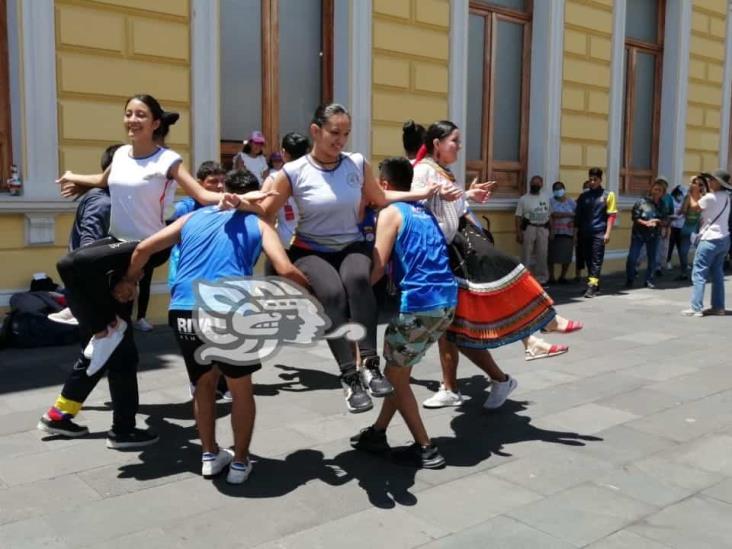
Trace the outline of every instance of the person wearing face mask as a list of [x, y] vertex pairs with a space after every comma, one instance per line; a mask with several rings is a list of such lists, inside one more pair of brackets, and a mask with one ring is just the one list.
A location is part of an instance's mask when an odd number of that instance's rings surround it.
[[574, 219], [576, 207], [575, 201], [566, 195], [566, 190], [564, 185], [561, 181], [557, 181], [552, 185], [553, 195], [550, 200], [551, 216], [550, 220], [551, 226], [549, 246], [549, 259], [550, 283], [554, 283], [554, 267], [557, 263], [561, 265], [561, 271], [558, 281], [561, 285], [567, 283], [566, 275], [571, 262], [574, 244]]
[[529, 192], [521, 197], [518, 202], [515, 214], [516, 238], [517, 242], [522, 245], [522, 263], [530, 269], [539, 283], [543, 285], [547, 283], [549, 279], [547, 256], [549, 236], [549, 223], [551, 212], [549, 200], [540, 193], [543, 186], [543, 180], [540, 176], [536, 175], [531, 178], [529, 186]]

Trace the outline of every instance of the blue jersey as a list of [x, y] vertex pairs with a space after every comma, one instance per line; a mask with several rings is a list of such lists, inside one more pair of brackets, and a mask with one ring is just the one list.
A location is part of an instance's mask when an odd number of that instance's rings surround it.
[[[198, 203], [191, 197], [187, 196], [175, 203], [173, 213], [166, 221], [170, 223], [188, 214], [205, 206]], [[175, 280], [180, 253], [179, 244], [172, 247], [168, 262], [168, 284], [171, 288]]]
[[392, 254], [393, 278], [401, 292], [400, 312], [421, 312], [439, 308], [454, 307], [457, 302], [457, 284], [453, 273], [450, 268], [445, 238], [434, 216], [419, 203], [398, 202], [393, 204], [401, 214], [402, 220], [395, 242]]
[[260, 254], [262, 239], [258, 218], [253, 214], [233, 210], [221, 211], [214, 206], [199, 209], [191, 215], [183, 226], [179, 246], [180, 253], [175, 279], [171, 286], [170, 310], [190, 310], [194, 308], [195, 297], [193, 291], [193, 282], [200, 280], [214, 281], [222, 278], [252, 275], [254, 266]]

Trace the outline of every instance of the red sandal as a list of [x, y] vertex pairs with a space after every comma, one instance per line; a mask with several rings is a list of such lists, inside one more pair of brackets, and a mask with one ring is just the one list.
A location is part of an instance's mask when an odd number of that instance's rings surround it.
[[545, 330], [547, 329], [542, 330], [542, 333], [549, 333], [553, 332], [562, 333], [570, 333], [578, 331], [582, 329], [584, 325], [580, 322], [571, 320], [568, 320], [566, 326], [564, 330], [557, 329], [551, 330]]
[[548, 350], [527, 348], [526, 353], [525, 360], [528, 361], [556, 356], [567, 353], [569, 349], [568, 345], [556, 344], [552, 344]]

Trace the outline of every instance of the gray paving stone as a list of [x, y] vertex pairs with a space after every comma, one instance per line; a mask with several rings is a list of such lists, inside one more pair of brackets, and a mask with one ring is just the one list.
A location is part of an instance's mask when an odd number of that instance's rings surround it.
[[[615, 395], [608, 398], [597, 401], [597, 404], [626, 411], [641, 416], [646, 416], [681, 405], [683, 401], [675, 396], [649, 389], [644, 386], [635, 390]], [[628, 375], [633, 375], [629, 370]]]
[[599, 486], [610, 489], [625, 496], [659, 507], [663, 507], [676, 502], [692, 494], [693, 490], [685, 489], [657, 477], [652, 476], [636, 468], [631, 463], [603, 474], [596, 478], [593, 482]]
[[684, 464], [671, 461], [672, 457], [676, 455], [676, 450], [671, 450], [669, 453], [661, 452], [653, 456], [632, 463], [634, 468], [658, 479], [695, 492], [706, 488], [717, 483], [724, 478], [721, 474], [704, 471]]
[[732, 478], [727, 478], [719, 483], [703, 491], [703, 495], [720, 500], [726, 503], [732, 504]]
[[481, 524], [421, 546], [421, 549], [481, 549], [487, 547], [498, 549], [534, 549], [540, 547], [544, 549], [568, 549], [575, 548], [575, 545], [565, 542], [508, 517], [499, 516]]
[[701, 369], [692, 374], [677, 377], [661, 382], [649, 385], [649, 389], [674, 395], [683, 400], [693, 400], [718, 393], [732, 388], [732, 376], [729, 375], [729, 364], [721, 365]]
[[73, 475], [69, 475], [49, 480], [42, 480], [29, 484], [11, 487], [0, 491], [0, 524], [9, 523], [56, 512], [60, 509], [72, 507], [101, 499], [100, 495], [80, 479]]
[[602, 538], [615, 531], [655, 511], [655, 507], [621, 495], [612, 490], [592, 485], [583, 485], [562, 492], [509, 512], [509, 516], [558, 538], [577, 545], [585, 545]]
[[[478, 473], [418, 493], [418, 501], [416, 505], [404, 509], [410, 513], [429, 523], [454, 533], [487, 520], [492, 517], [528, 503], [542, 499], [541, 495], [514, 484], [505, 481], [485, 473]], [[500, 497], [493, 497], [492, 494], [500, 494]], [[460, 503], [452, 506], [450, 502]]]
[[652, 381], [664, 381], [694, 373], [700, 371], [691, 364], [670, 364], [666, 361], [661, 362], [649, 362], [624, 369], [625, 373], [632, 376], [638, 377]]
[[36, 549], [40, 547], [51, 549], [70, 549], [75, 546], [68, 543], [41, 518], [35, 517], [34, 518], [6, 524], [0, 526], [0, 547], [15, 549]]
[[727, 547], [732, 547], [732, 505], [714, 499], [701, 497], [693, 497], [666, 508], [648, 517], [629, 528], [632, 532], [667, 545], [673, 548], [716, 549]]
[[560, 449], [552, 448], [527, 456], [490, 470], [489, 474], [545, 495], [553, 494], [595, 478], [613, 467], [611, 463], [567, 449]]
[[642, 458], [650, 456], [660, 451], [675, 447], [678, 443], [667, 438], [639, 431], [624, 425], [619, 425], [596, 434], [602, 441], [589, 443], [584, 446], [575, 448], [574, 451], [583, 455], [587, 455], [616, 464], [623, 464], [636, 461]]
[[586, 549], [668, 549], [669, 546], [650, 540], [628, 530], [621, 530], [601, 540], [588, 545]]
[[732, 476], [732, 436], [726, 435], [719, 436], [709, 436], [693, 444], [687, 449], [679, 450], [680, 455], [674, 460], [706, 471], [720, 473], [727, 476]]
[[272, 549], [276, 548], [287, 549], [329, 547], [343, 543], [346, 538], [350, 549], [371, 549], [378, 546], [408, 548], [420, 546], [437, 538], [446, 536], [447, 532], [431, 524], [424, 522], [400, 509], [388, 510], [371, 509], [300, 532], [269, 543], [258, 546], [259, 549]]
[[593, 403], [588, 403], [542, 417], [536, 424], [542, 427], [566, 430], [588, 435], [595, 434], [608, 428], [628, 422], [639, 417], [631, 413], [603, 406]]
[[[143, 531], [118, 537], [114, 539], [100, 542], [94, 542], [93, 544], [82, 546], [97, 549], [129, 549], [132, 547], [138, 547], [146, 549], [168, 549], [172, 547], [180, 548], [186, 546], [186, 544], [180, 543], [173, 543], [173, 539], [161, 528], [153, 528]], [[200, 543], [201, 539], [196, 541]]]

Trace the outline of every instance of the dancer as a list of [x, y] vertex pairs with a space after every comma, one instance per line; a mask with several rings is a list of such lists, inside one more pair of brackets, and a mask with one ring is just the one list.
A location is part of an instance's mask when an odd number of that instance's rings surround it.
[[[482, 203], [489, 198], [494, 182], [473, 183], [462, 199], [447, 203], [438, 194], [427, 200], [427, 205], [436, 217], [448, 243], [452, 268], [459, 286], [458, 303], [454, 322], [439, 342], [443, 379], [439, 392], [422, 403], [426, 407], [459, 406], [464, 401], [457, 388], [458, 349], [488, 375], [492, 381], [490, 394], [484, 405], [488, 409], [495, 409], [501, 406], [517, 384], [516, 380], [504, 373], [494, 361], [488, 349], [524, 339], [527, 361], [566, 353], [569, 348], [563, 345], [551, 345], [537, 338], [528, 339], [531, 334], [543, 328], [567, 332], [581, 328], [580, 324], [561, 318], [557, 321], [552, 301], [526, 269], [512, 258], [497, 251], [489, 242], [468, 208], [466, 198]], [[456, 161], [460, 146], [460, 133], [456, 125], [448, 120], [431, 124], [426, 133], [424, 155], [416, 165], [412, 188], [417, 190], [433, 183], [449, 189], [458, 189], [454, 176], [447, 166]]]
[[[135, 418], [138, 406], [137, 366], [138, 356], [134, 343], [132, 329], [128, 327], [120, 344], [103, 367], [92, 376], [86, 375], [90, 360], [83, 355], [83, 350], [92, 336], [91, 328], [83, 323], [79, 326], [81, 337], [81, 350], [55, 402], [39, 420], [37, 428], [47, 433], [69, 437], [80, 437], [88, 435], [88, 428], [73, 421], [86, 400], [106, 372], [112, 404], [113, 416], [111, 432], [116, 433], [108, 438], [108, 446], [114, 448], [129, 448], [145, 446], [156, 442], [159, 438], [150, 431], [137, 430]], [[70, 252], [89, 245], [107, 236], [111, 206], [108, 189], [92, 188], [85, 193], [79, 202], [69, 244]], [[106, 170], [120, 145], [109, 146], [102, 155], [101, 164], [102, 171]], [[119, 312], [129, 321], [132, 309], [128, 307]], [[68, 324], [73, 316], [70, 312], [63, 322]]]
[[381, 207], [394, 200], [416, 200], [426, 198], [436, 190], [432, 186], [419, 192], [403, 193], [382, 190], [374, 179], [370, 167], [361, 154], [342, 152], [351, 130], [351, 116], [342, 104], [321, 105], [315, 112], [310, 128], [313, 145], [311, 152], [296, 161], [288, 163], [274, 178], [271, 188], [279, 194], [265, 199], [262, 205], [272, 222], [289, 197], [294, 198], [300, 216], [289, 253], [291, 259], [310, 281], [313, 293], [320, 300], [335, 329], [350, 320], [365, 326], [366, 336], [358, 345], [362, 366], [358, 372], [352, 344], [345, 338], [329, 339], [328, 344], [339, 366], [347, 408], [354, 413], [363, 412], [373, 407], [369, 394], [382, 398], [394, 390], [379, 370], [379, 358], [376, 352], [377, 302], [370, 283], [371, 255], [358, 225], [361, 201]]
[[[164, 227], [164, 213], [172, 202], [176, 181], [199, 203], [218, 203], [221, 195], [203, 189], [181, 164], [181, 157], [172, 150], [160, 147], [154, 140], [165, 136], [169, 129], [166, 114], [156, 99], [149, 95], [137, 95], [125, 102], [124, 123], [130, 143], [118, 149], [109, 168], [102, 174], [87, 176], [66, 172], [60, 180], [63, 196], [76, 194], [79, 186], [108, 186], [112, 202], [109, 237], [95, 242], [68, 255], [59, 261], [58, 270], [69, 292], [71, 310], [78, 319], [89, 324], [94, 334], [84, 351], [85, 356], [91, 360], [86, 372], [91, 376], [103, 365], [122, 339], [127, 323], [118, 317], [116, 304], [110, 293], [109, 277], [111, 272], [113, 279], [123, 272], [137, 243]], [[168, 251], [161, 251], [151, 258], [145, 267], [149, 270], [167, 261]], [[261, 211], [254, 203], [243, 197], [245, 207]], [[258, 192], [250, 199], [257, 200], [266, 196]]]
[[[171, 291], [169, 322], [176, 335], [191, 383], [195, 384], [194, 413], [202, 445], [202, 475], [207, 478], [217, 475], [229, 464], [227, 482], [239, 485], [251, 474], [252, 464], [249, 458], [249, 447], [254, 426], [255, 412], [251, 374], [261, 368], [261, 364], [245, 365], [233, 365], [217, 361], [207, 364], [196, 359], [196, 351], [203, 343], [193, 326], [194, 281], [212, 281], [223, 278], [251, 276], [262, 247], [278, 273], [306, 287], [308, 283], [304, 275], [290, 263], [275, 231], [266, 223], [254, 215], [234, 210], [223, 211], [216, 207], [207, 207], [183, 217], [140, 243], [134, 250], [125, 277], [115, 286], [114, 295], [123, 302], [134, 297], [136, 284], [150, 258], [175, 244], [180, 246], [178, 270]], [[234, 436], [234, 451], [220, 448], [215, 437], [215, 391], [220, 373], [224, 375], [232, 395], [231, 423]], [[244, 193], [248, 185], [259, 186], [252, 172], [234, 171], [227, 175], [225, 186], [227, 193]]]
[[417, 124], [413, 120], [409, 120], [402, 126], [402, 142], [407, 158], [414, 164], [419, 150], [424, 142], [424, 137], [426, 130], [421, 124]]
[[[389, 322], [384, 338], [385, 374], [394, 387], [394, 392], [384, 399], [380, 413], [375, 423], [351, 438], [351, 445], [357, 449], [374, 452], [387, 452], [389, 448], [386, 437], [386, 430], [396, 412], [400, 413], [415, 440], [406, 450], [393, 456], [398, 460], [424, 468], [437, 468], [445, 466], [445, 460], [426, 432], [410, 383], [411, 370], [424, 356], [426, 352], [442, 335], [452, 321], [457, 300], [457, 284], [450, 268], [444, 237], [435, 219], [423, 205], [413, 202], [397, 202], [381, 210], [378, 217], [371, 281], [372, 285], [383, 277], [387, 263], [391, 260], [396, 284], [401, 290], [401, 302], [398, 315]], [[385, 189], [408, 191], [412, 182], [413, 170], [407, 158], [388, 158], [380, 164], [380, 182]]]

